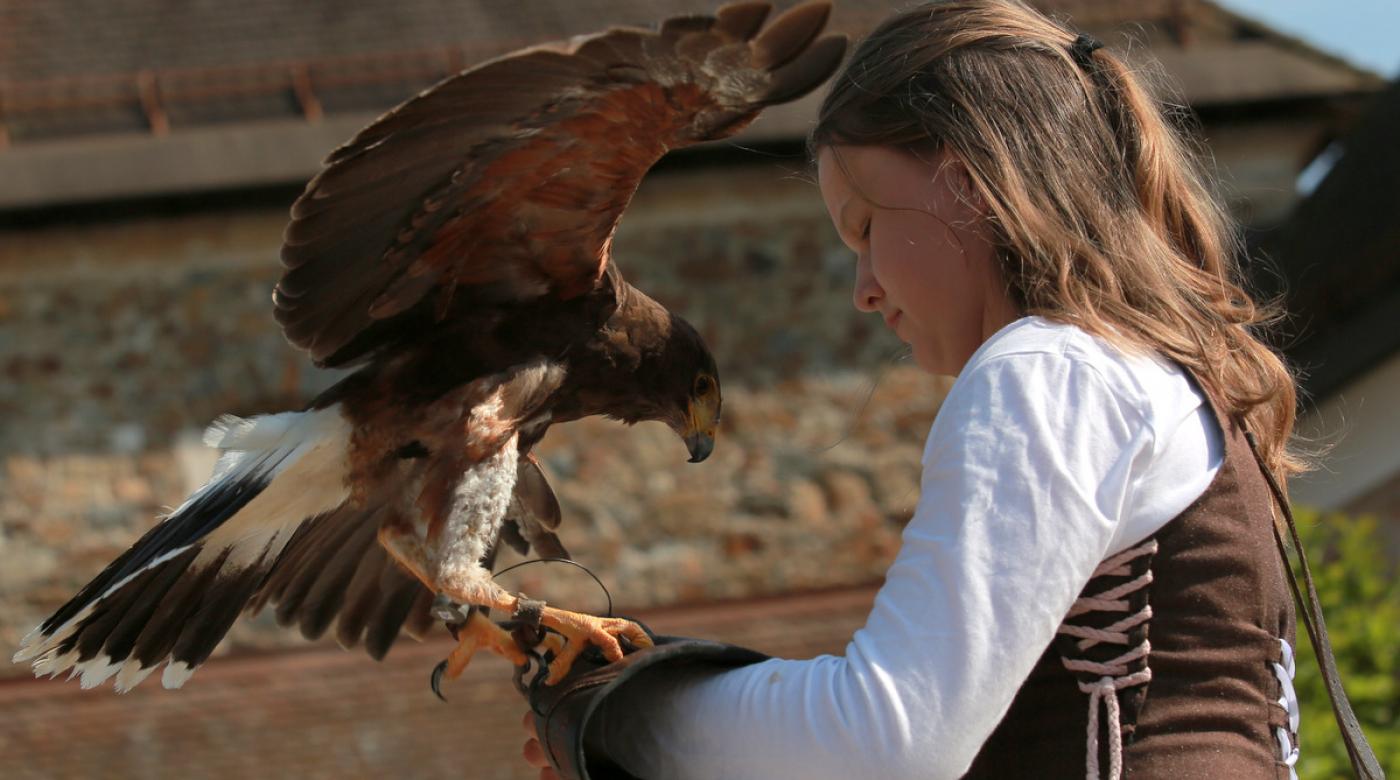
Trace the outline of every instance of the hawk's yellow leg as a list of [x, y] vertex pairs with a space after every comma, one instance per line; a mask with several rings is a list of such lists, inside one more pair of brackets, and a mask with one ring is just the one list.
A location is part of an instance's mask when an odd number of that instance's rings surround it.
[[[566, 675], [578, 657], [590, 644], [597, 645], [610, 662], [620, 661], [624, 654], [618, 638], [623, 637], [637, 647], [645, 647], [653, 644], [646, 632], [636, 623], [621, 618], [601, 617], [543, 606], [540, 623], [563, 636], [562, 648], [553, 640], [546, 640], [546, 649], [557, 650], [545, 684], [556, 684]], [[381, 527], [379, 537], [389, 554], [433, 591], [445, 595], [458, 604], [486, 607], [504, 615], [514, 615], [520, 599], [489, 581], [460, 583], [440, 580], [427, 575], [426, 557], [418, 540], [394, 528]], [[493, 650], [518, 666], [525, 664], [525, 657], [509, 634], [479, 612], [474, 612], [468, 623], [459, 630], [459, 644], [447, 661], [442, 675], [454, 680], [464, 670], [476, 650], [484, 647]]]

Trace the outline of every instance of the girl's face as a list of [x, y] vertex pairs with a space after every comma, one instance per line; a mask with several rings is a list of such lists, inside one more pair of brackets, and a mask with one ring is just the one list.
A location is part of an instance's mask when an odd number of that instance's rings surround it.
[[1020, 315], [1008, 294], [986, 234], [986, 221], [964, 168], [947, 150], [926, 160], [888, 147], [864, 146], [823, 147], [818, 156], [818, 183], [830, 216], [843, 241], [858, 255], [853, 304], [861, 311], [879, 313], [892, 331], [911, 347], [915, 361], [924, 370], [939, 374], [958, 374], [976, 349], [991, 335]]

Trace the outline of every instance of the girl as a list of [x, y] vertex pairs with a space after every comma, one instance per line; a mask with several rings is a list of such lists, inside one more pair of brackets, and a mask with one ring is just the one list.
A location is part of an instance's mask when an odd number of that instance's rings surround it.
[[[1288, 449], [1296, 392], [1287, 368], [1254, 333], [1264, 316], [1241, 287], [1233, 228], [1157, 105], [1119, 57], [1013, 0], [952, 0], [901, 12], [871, 33], [833, 84], [811, 138], [822, 197], [842, 239], [856, 255], [855, 307], [882, 317], [927, 371], [959, 375], [926, 440], [920, 501], [868, 620], [840, 657], [764, 661], [726, 672], [693, 667], [642, 677], [606, 697], [589, 725], [590, 752], [645, 778], [937, 778], [986, 777], [1289, 778], [1296, 758], [1298, 718], [1292, 683], [1295, 612], [1273, 534], [1271, 497], [1260, 463], [1281, 480], [1300, 466]], [[545, 779], [556, 776], [533, 738], [525, 755]], [[1244, 434], [1257, 436], [1259, 461]]]

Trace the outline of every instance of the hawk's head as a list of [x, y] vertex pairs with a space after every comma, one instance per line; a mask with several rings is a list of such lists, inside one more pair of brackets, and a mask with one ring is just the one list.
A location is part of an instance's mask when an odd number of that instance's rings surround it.
[[720, 421], [722, 399], [718, 370], [713, 356], [696, 329], [679, 316], [671, 315], [661, 349], [648, 360], [644, 360], [641, 371], [645, 376], [641, 377], [651, 409], [650, 417], [664, 422], [683, 439], [690, 453], [690, 462], [704, 461], [713, 451], [716, 431]]
[[[693, 463], [705, 460], [712, 451], [721, 412], [721, 392], [718, 370], [713, 356], [696, 327], [620, 279], [613, 263], [609, 265], [609, 276], [618, 291], [619, 304], [600, 334], [612, 378], [599, 381], [607, 390], [604, 414], [629, 424], [649, 419], [665, 423], [685, 441]], [[621, 368], [626, 378], [614, 372]]]
[[685, 442], [690, 454], [690, 462], [704, 461], [713, 450], [717, 428], [720, 421], [722, 400], [718, 371], [713, 356], [697, 331], [680, 317], [673, 319], [672, 337], [668, 346], [675, 359], [675, 367], [668, 394], [673, 400], [675, 417], [666, 420]]

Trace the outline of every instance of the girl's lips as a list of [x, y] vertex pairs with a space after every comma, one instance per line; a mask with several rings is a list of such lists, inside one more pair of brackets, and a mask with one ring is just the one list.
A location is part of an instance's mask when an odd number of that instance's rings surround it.
[[897, 326], [902, 316], [902, 312], [896, 310], [894, 313], [885, 317], [885, 323], [890, 330], [897, 332]]

